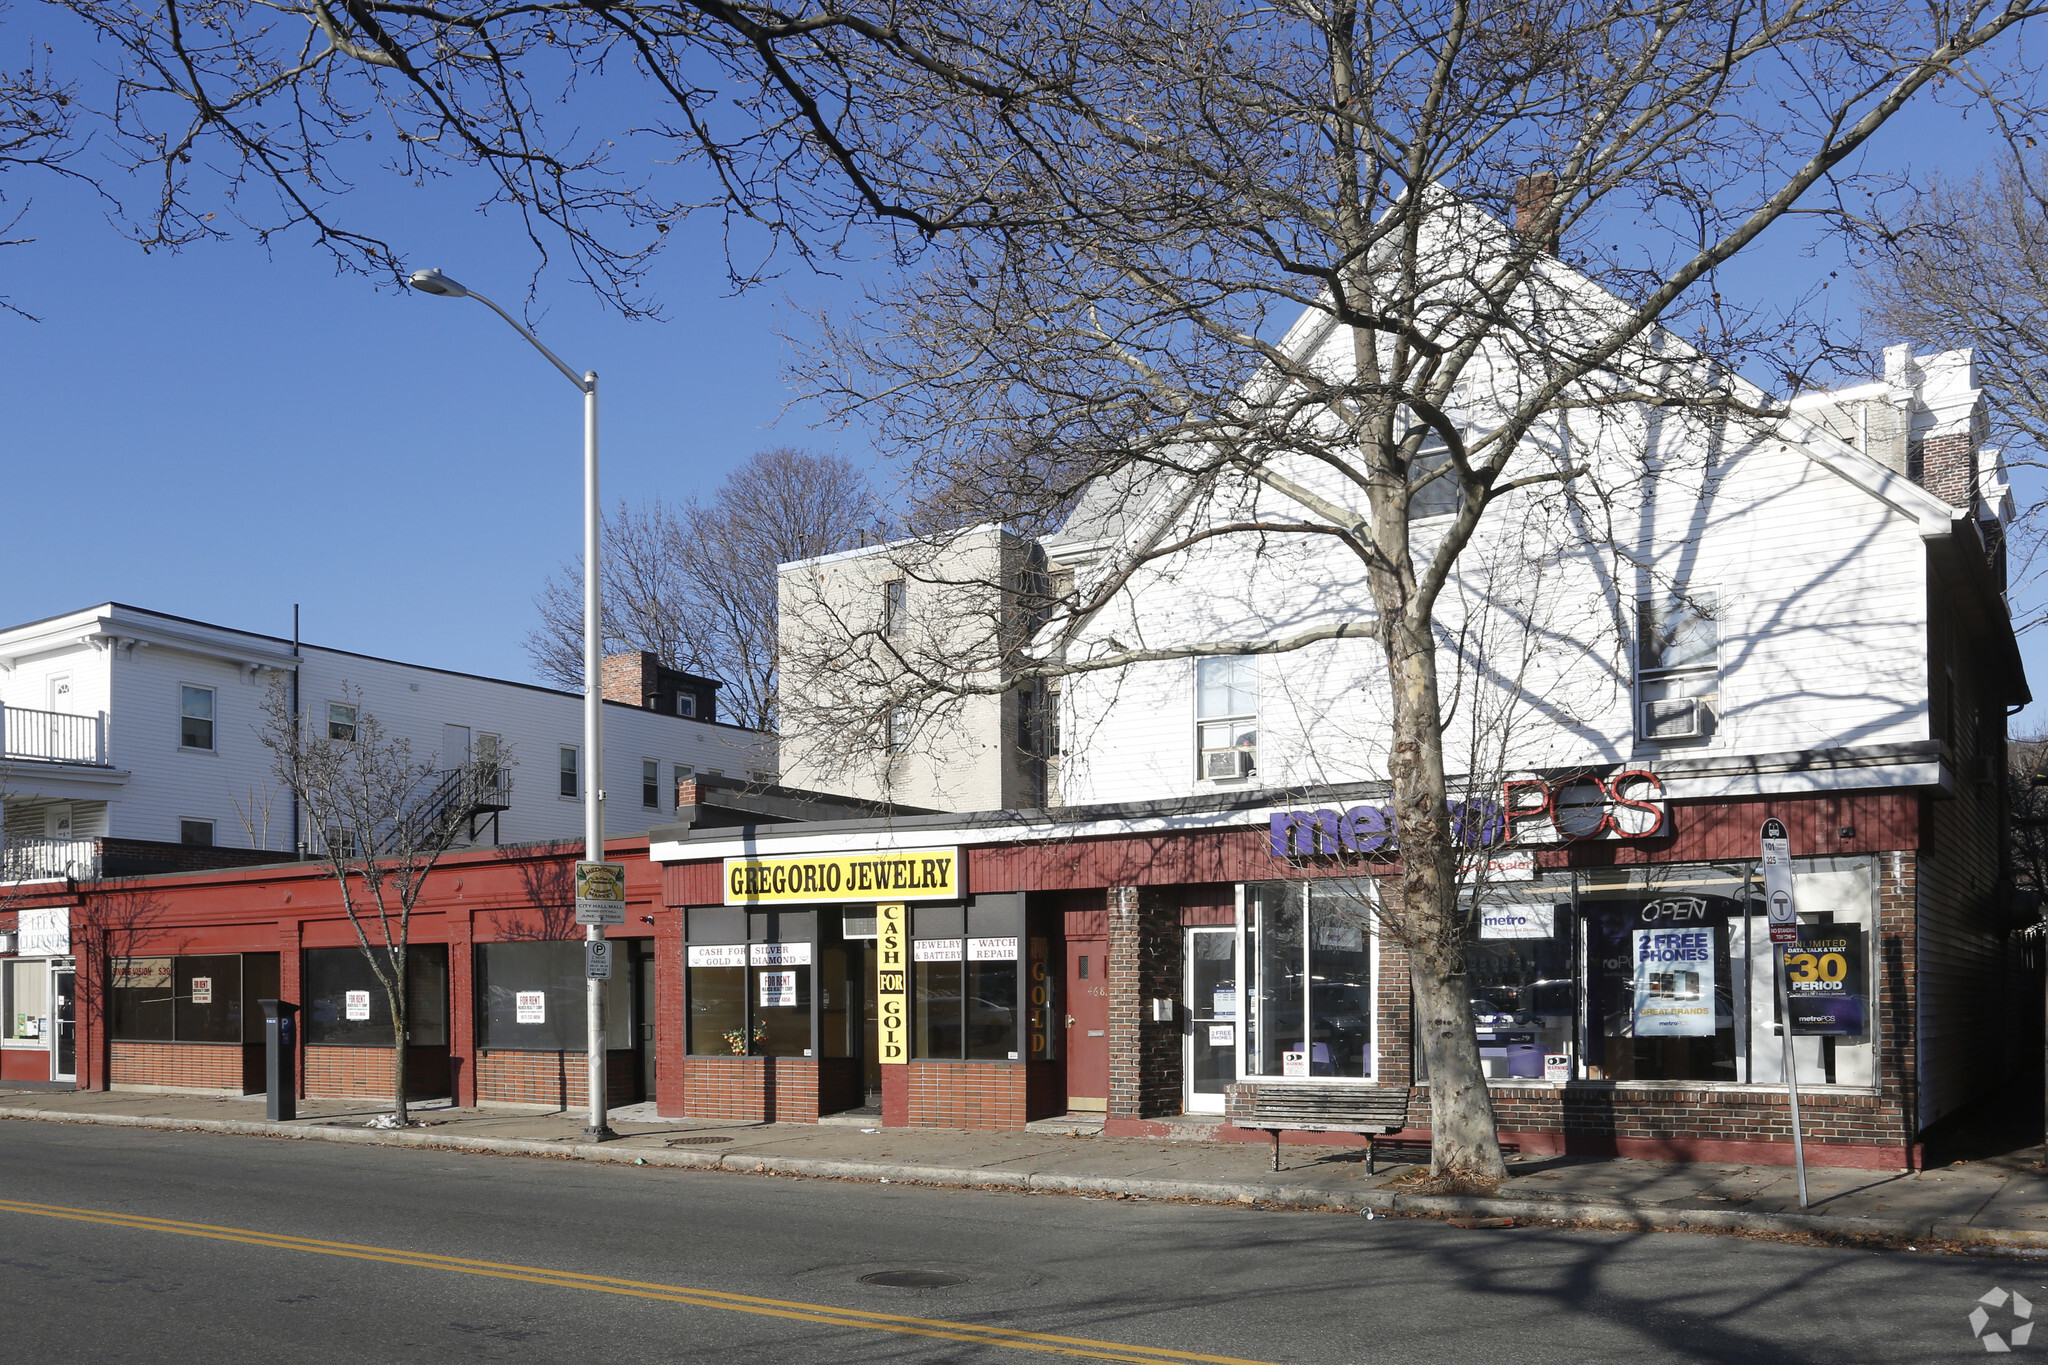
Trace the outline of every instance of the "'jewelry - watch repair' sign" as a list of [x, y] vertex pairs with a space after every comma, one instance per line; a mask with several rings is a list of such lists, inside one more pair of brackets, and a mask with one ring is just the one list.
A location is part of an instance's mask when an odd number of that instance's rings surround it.
[[959, 900], [964, 898], [958, 847], [864, 853], [774, 857], [745, 857], [724, 859], [725, 902], [726, 906], [834, 901], [883, 901]]

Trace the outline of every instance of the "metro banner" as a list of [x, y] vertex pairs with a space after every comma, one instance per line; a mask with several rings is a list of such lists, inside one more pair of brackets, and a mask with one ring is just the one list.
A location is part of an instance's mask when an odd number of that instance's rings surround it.
[[964, 899], [958, 847], [863, 853], [760, 858], [729, 858], [724, 860], [724, 902], [727, 906], [838, 901], [943, 901]]

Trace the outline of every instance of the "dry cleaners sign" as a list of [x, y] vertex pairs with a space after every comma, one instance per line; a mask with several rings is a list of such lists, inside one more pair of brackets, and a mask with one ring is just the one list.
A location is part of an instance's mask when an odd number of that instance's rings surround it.
[[863, 853], [757, 858], [724, 859], [725, 904], [730, 906], [835, 901], [884, 901], [959, 900], [964, 898], [958, 847]]

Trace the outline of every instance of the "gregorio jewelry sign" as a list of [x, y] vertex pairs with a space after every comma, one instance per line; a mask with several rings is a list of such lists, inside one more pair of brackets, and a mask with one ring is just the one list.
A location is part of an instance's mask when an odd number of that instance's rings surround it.
[[724, 859], [724, 903], [729, 906], [834, 901], [914, 901], [963, 899], [965, 889], [961, 881], [958, 847], [868, 853]]

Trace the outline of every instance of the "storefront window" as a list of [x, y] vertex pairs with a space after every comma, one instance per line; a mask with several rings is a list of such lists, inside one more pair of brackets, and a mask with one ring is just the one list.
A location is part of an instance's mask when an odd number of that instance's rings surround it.
[[916, 907], [913, 912], [912, 1014], [912, 1055], [917, 1058], [1016, 1061], [1021, 1057], [1023, 909], [1021, 896], [990, 896], [970, 906]]
[[[111, 966], [110, 1037], [122, 1041], [239, 1044], [244, 1041], [244, 954], [217, 954], [117, 959]], [[275, 990], [275, 954], [253, 954], [250, 959], [262, 959], [267, 969], [262, 978]]]
[[1477, 917], [1476, 940], [1468, 950], [1468, 989], [1484, 1075], [1493, 1078], [1541, 1079], [1545, 1074], [1544, 1057], [1572, 1053], [1576, 1019], [1575, 946], [1576, 930], [1569, 886], [1523, 890], [1489, 886]]
[[[356, 947], [306, 950], [305, 957], [303, 1028], [307, 1045], [388, 1048], [394, 1044], [389, 1005], [385, 990], [362, 951]], [[410, 945], [407, 981], [409, 1040], [415, 1046], [447, 1046], [447, 949], [445, 945]]]
[[48, 1005], [49, 964], [46, 958], [9, 961], [1, 965], [5, 974], [0, 980], [0, 1035], [9, 1041], [42, 1042], [50, 1036], [52, 1028]]
[[1333, 880], [1328, 882], [1267, 883], [1247, 889], [1246, 961], [1249, 971], [1245, 1060], [1246, 1074], [1275, 1077], [1366, 1079], [1373, 1070], [1373, 937], [1369, 883]]
[[1579, 891], [1586, 979], [1586, 1021], [1583, 1077], [1595, 1080], [1740, 1081], [1738, 1027], [1747, 994], [1730, 968], [1730, 946], [1745, 943], [1745, 921], [1763, 922], [1758, 886], [1747, 867], [1680, 866], [1581, 873]]
[[746, 944], [687, 946], [686, 964], [689, 1023], [688, 1052], [697, 1055], [745, 1055], [749, 1050], [746, 1001]]
[[754, 1008], [753, 1055], [785, 1057], [808, 1057], [812, 1055], [811, 1003], [812, 977], [812, 943], [754, 943], [749, 945], [749, 995]]
[[[582, 940], [479, 944], [476, 949], [478, 1046], [488, 1051], [587, 1051], [587, 981]], [[611, 1026], [605, 1045], [627, 1045], [630, 1022], [629, 973], [616, 969], [606, 984], [606, 1013]]]

